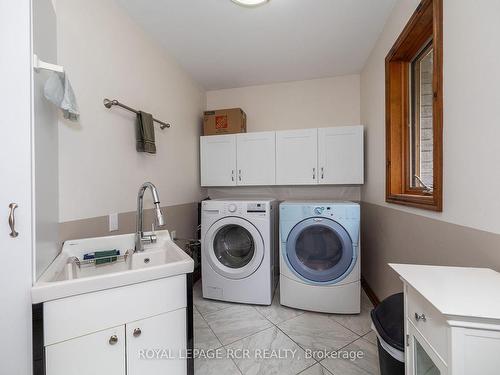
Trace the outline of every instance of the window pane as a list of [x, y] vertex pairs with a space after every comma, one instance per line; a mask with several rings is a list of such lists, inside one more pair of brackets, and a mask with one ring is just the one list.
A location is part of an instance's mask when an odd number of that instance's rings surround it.
[[411, 104], [412, 110], [410, 138], [410, 149], [411, 153], [410, 160], [410, 187], [431, 191], [433, 187], [433, 88], [432, 84], [433, 80], [433, 55], [432, 44], [421, 52], [414, 60], [411, 65], [412, 90], [411, 95]]

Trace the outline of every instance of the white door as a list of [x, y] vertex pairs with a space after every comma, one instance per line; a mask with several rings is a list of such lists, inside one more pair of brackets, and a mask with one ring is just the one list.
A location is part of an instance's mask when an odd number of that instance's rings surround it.
[[317, 129], [306, 129], [300, 130], [282, 131], [276, 132], [276, 185], [297, 185], [317, 184]]
[[201, 182], [201, 186], [232, 186], [236, 185], [236, 135], [215, 135], [213, 136], [202, 136], [200, 139], [200, 154]]
[[58, 343], [45, 347], [46, 363], [46, 375], [94, 375], [98, 374], [115, 375], [124, 375], [126, 372], [125, 366], [126, 362], [125, 355], [125, 325], [113, 328]]
[[[0, 2], [0, 48], [2, 52], [0, 60], [0, 69], [2, 73], [0, 96], [1, 109], [0, 126], [3, 141], [0, 150], [0, 256], [3, 263], [0, 275], [0, 299], [1, 303], [0, 324], [0, 374], [28, 375], [32, 373], [31, 321], [32, 249], [32, 210], [31, 193], [32, 189], [31, 166], [31, 58], [31, 29], [30, 0]], [[14, 212], [16, 238], [10, 227], [8, 218], [10, 203], [15, 203], [18, 207]]]
[[237, 145], [237, 185], [275, 185], [275, 157], [276, 153], [275, 136], [275, 132], [257, 132], [255, 133], [245, 133], [236, 135]]
[[318, 129], [318, 152], [319, 184], [362, 184], [364, 179], [363, 162], [363, 126], [348, 126], [342, 127], [322, 128]]
[[185, 375], [187, 371], [186, 348], [186, 309], [182, 308], [174, 311], [149, 318], [126, 324], [127, 348], [127, 375]]

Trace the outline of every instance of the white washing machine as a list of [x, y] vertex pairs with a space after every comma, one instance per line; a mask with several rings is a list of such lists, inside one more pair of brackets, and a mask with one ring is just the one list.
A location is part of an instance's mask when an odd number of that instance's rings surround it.
[[360, 253], [359, 246], [360, 206], [355, 202], [284, 202], [280, 204], [280, 301], [282, 305], [307, 310], [328, 313], [360, 313]]
[[276, 221], [277, 206], [275, 201], [271, 199], [258, 199], [256, 200], [208, 200], [202, 202], [201, 224], [202, 266], [202, 282], [204, 298], [243, 303], [267, 305], [271, 304], [276, 280], [275, 273], [277, 265], [277, 253], [275, 253]]

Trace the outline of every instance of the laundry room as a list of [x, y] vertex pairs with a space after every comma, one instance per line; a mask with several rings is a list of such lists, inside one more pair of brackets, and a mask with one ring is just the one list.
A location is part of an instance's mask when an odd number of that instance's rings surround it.
[[404, 375], [498, 375], [500, 366], [500, 245], [499, 154], [500, 50], [498, 46], [500, 1], [410, 0], [1, 0], [0, 17], [2, 129], [0, 203], [4, 209], [0, 250], [5, 265], [1, 273], [0, 375]]

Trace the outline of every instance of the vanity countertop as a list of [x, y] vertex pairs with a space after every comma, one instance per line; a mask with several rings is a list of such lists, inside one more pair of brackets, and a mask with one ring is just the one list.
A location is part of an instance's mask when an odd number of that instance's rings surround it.
[[391, 264], [390, 267], [395, 270], [402, 280], [414, 288], [440, 312], [444, 315], [451, 316], [500, 320], [500, 273], [487, 268], [452, 267], [405, 264]]

